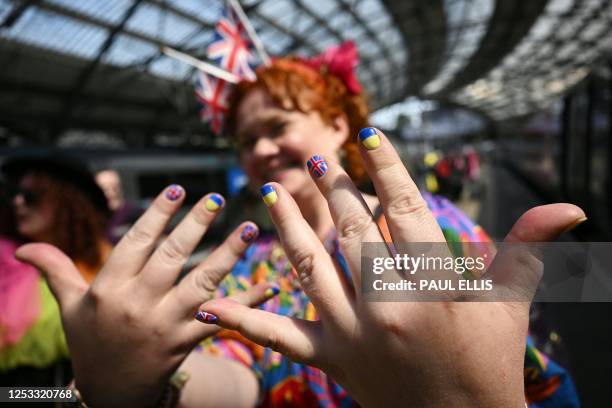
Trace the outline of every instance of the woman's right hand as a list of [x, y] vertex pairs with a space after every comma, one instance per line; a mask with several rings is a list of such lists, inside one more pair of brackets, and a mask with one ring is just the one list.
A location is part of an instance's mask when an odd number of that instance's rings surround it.
[[[165, 228], [184, 200], [184, 190], [178, 186], [170, 186], [156, 198], [150, 207], [118, 244], [90, 287], [83, 279], [70, 259], [58, 249], [48, 244], [35, 243], [23, 246], [15, 253], [18, 259], [33, 265], [42, 271], [59, 303], [74, 370], [76, 385], [87, 403], [94, 406], [149, 406], [157, 402], [169, 378], [197, 343], [220, 329], [214, 325], [204, 325], [192, 319], [200, 304], [212, 298], [218, 284], [242, 255], [258, 231], [253, 223], [243, 223], [205, 260], [198, 265], [176, 286], [175, 282], [182, 268], [223, 205], [223, 199], [218, 195], [209, 194], [199, 201], [165, 240], [156, 248], [157, 243]], [[271, 285], [261, 284], [235, 296], [234, 300], [249, 306], [263, 302], [272, 295]], [[221, 203], [217, 206], [212, 198]]]

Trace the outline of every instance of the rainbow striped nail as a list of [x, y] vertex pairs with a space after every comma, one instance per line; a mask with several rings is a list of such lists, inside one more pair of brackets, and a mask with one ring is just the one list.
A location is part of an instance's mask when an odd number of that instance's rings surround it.
[[269, 184], [265, 184], [267, 185], [262, 186], [260, 190], [263, 200], [268, 207], [272, 207], [276, 202], [278, 198], [277, 194], [273, 186]]
[[205, 205], [206, 209], [212, 212], [215, 212], [219, 210], [223, 205], [224, 201], [222, 197], [220, 195], [216, 194], [211, 194], [207, 199], [205, 203]]
[[280, 292], [280, 288], [276, 286], [272, 286], [272, 287], [266, 289], [265, 293], [265, 297], [270, 298], [279, 294]]
[[371, 127], [367, 127], [360, 130], [358, 137], [360, 141], [367, 150], [373, 150], [379, 147], [381, 142], [378, 134], [375, 129]]
[[171, 201], [175, 201], [179, 199], [183, 194], [184, 190], [181, 186], [176, 184], [171, 184], [173, 185], [168, 186], [165, 193], [166, 198]]
[[307, 166], [310, 173], [313, 177], [319, 178], [326, 174], [328, 170], [327, 162], [319, 155], [313, 155], [307, 162]]
[[241, 233], [240, 237], [243, 242], [248, 243], [254, 240], [258, 235], [258, 229], [252, 225], [248, 223], [243, 229]]
[[210, 324], [216, 324], [219, 320], [217, 316], [213, 314], [206, 312], [202, 311], [199, 311], [195, 314], [195, 318], [199, 321], [203, 323]]

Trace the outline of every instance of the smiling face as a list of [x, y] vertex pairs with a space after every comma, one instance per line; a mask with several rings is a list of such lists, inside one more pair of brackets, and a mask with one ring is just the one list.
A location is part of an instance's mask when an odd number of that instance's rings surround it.
[[339, 117], [330, 125], [326, 124], [317, 112], [303, 113], [297, 110], [286, 110], [275, 104], [267, 93], [261, 88], [255, 88], [247, 94], [238, 107], [237, 114], [239, 122], [236, 126], [235, 139], [239, 147], [241, 165], [248, 176], [252, 188], [257, 188], [269, 181], [274, 181], [283, 185], [294, 197], [313, 191], [315, 187], [307, 173], [305, 163], [312, 155], [316, 154], [338, 161], [338, 151], [348, 136], [348, 126], [344, 118]]

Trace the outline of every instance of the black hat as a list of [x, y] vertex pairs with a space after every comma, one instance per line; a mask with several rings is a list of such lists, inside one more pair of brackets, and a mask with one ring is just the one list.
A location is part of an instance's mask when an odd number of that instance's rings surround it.
[[9, 179], [16, 180], [20, 179], [25, 173], [32, 171], [39, 171], [49, 176], [67, 183], [75, 187], [86, 195], [95, 207], [105, 215], [109, 216], [111, 212], [108, 206], [106, 197], [101, 189], [97, 184], [93, 175], [86, 165], [82, 162], [73, 157], [60, 154], [51, 155], [49, 154], [29, 154], [10, 158], [5, 161], [0, 168], [1, 170]]

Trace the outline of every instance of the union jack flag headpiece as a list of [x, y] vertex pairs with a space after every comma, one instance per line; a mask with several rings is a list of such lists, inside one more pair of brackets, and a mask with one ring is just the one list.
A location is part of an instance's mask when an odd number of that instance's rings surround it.
[[[228, 6], [216, 26], [213, 42], [207, 46], [207, 56], [221, 68], [237, 76], [242, 80], [253, 81], [257, 78], [254, 67], [255, 60], [252, 44], [241, 21], [233, 10]], [[355, 74], [355, 68], [358, 62], [358, 53], [355, 45], [351, 40], [340, 45], [331, 47], [320, 54], [310, 59], [302, 58], [290, 60], [284, 59], [278, 59], [272, 64], [279, 63], [286, 67], [298, 69], [311, 69], [322, 74], [330, 74], [340, 78], [350, 93], [357, 94], [361, 92], [361, 86]], [[205, 73], [200, 71], [196, 83], [196, 96], [202, 107], [200, 114], [202, 120], [210, 121], [212, 130], [217, 134], [222, 133], [223, 120], [228, 108], [228, 96], [231, 90], [232, 84], [220, 78], [214, 78]]]

